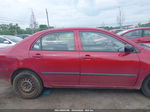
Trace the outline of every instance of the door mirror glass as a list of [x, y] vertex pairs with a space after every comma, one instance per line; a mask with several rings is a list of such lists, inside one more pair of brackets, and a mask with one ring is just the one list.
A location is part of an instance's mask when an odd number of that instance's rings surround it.
[[126, 53], [130, 53], [135, 51], [135, 49], [132, 45], [126, 44], [125, 47], [125, 51]]

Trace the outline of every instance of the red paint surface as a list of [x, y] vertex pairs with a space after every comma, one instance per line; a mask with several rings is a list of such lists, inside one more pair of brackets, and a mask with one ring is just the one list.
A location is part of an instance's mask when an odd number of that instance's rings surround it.
[[[101, 29], [87, 28], [70, 28], [66, 29], [60, 29], [48, 30], [36, 33], [28, 38], [17, 44], [13, 48], [2, 50], [0, 50], [0, 75], [3, 79], [10, 80], [11, 76], [16, 70], [24, 68], [29, 69], [37, 73], [43, 82], [45, 87], [73, 87], [106, 88], [120, 88], [139, 89], [145, 77], [150, 74], [150, 51], [143, 48], [133, 42], [111, 33], [107, 31]], [[124, 42], [128, 43], [132, 45], [140, 51], [139, 53], [133, 53], [97, 52], [83, 52], [82, 47], [80, 40], [79, 31], [92, 31], [101, 32], [114, 37]], [[75, 39], [76, 51], [31, 51], [31, 47], [37, 39], [46, 34], [54, 32], [62, 32], [65, 31], [73, 31], [75, 34]], [[136, 77], [122, 76], [108, 76], [86, 75], [80, 75], [85, 73], [104, 74], [136, 74]], [[41, 72], [49, 72], [74, 73], [78, 74], [57, 74], [45, 75]], [[35, 58], [36, 54], [41, 55]]]

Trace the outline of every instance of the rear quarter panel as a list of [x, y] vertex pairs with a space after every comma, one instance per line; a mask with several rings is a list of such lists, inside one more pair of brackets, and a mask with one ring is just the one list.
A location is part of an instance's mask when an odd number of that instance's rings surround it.
[[10, 75], [15, 68], [17, 68], [17, 64], [18, 62], [16, 58], [10, 56], [9, 53], [10, 49], [0, 49], [0, 78], [2, 78], [6, 80], [9, 80]]
[[138, 76], [137, 82], [135, 86], [135, 88], [140, 89], [143, 82], [145, 78], [149, 75], [150, 75], [150, 51], [148, 50], [143, 49], [143, 51], [142, 49], [140, 55], [139, 53], [140, 63], [140, 69], [139, 78]]

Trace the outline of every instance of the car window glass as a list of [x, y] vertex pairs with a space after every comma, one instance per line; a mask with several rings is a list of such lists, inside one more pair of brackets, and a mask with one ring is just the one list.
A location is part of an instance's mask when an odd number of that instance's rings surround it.
[[102, 33], [96, 32], [86, 32], [82, 31], [84, 32], [80, 32], [80, 36], [82, 44], [83, 50], [86, 51], [94, 51], [109, 52], [124, 52], [124, 50], [125, 44], [118, 40], [113, 37], [110, 36]]
[[33, 47], [33, 50], [38, 50], [53, 51], [71, 51], [75, 50], [74, 34], [73, 32], [59, 32], [55, 33], [52, 33], [45, 36], [40, 39], [40, 41], [37, 41]]
[[0, 38], [0, 43], [3, 44], [4, 44], [4, 41], [8, 41], [6, 39]]
[[5, 36], [5, 38], [11, 40], [13, 42], [17, 43], [23, 40], [22, 38], [14, 36]]
[[126, 39], [130, 39], [140, 37], [142, 36], [142, 30], [134, 30], [136, 31], [131, 31], [123, 35], [123, 37], [128, 38]]
[[124, 30], [116, 30], [114, 33], [116, 34]]
[[34, 45], [32, 49], [33, 50], [41, 50], [41, 39], [39, 39]]
[[144, 32], [143, 36], [150, 36], [150, 29], [145, 29]]

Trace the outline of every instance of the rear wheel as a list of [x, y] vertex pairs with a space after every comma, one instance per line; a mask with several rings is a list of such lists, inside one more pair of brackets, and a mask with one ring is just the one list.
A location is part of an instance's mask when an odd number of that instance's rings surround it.
[[17, 95], [18, 95], [23, 98], [28, 99], [34, 98], [38, 97], [41, 93], [43, 89], [43, 87], [42, 83], [40, 79], [34, 72], [30, 71], [23, 71], [21, 72], [14, 78], [13, 83], [13, 88]]
[[141, 89], [145, 96], [149, 97], [150, 99], [150, 76], [148, 76], [144, 81], [142, 85], [142, 88]]

